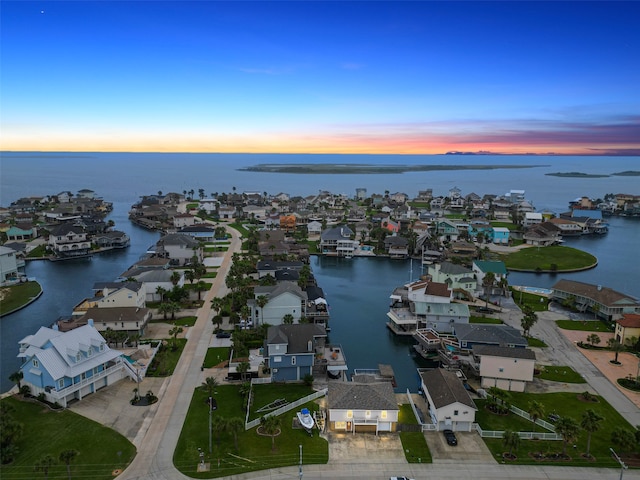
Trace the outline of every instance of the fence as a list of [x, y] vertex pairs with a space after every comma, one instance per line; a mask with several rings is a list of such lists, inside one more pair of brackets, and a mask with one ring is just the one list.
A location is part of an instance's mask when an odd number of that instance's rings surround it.
[[422, 431], [436, 431], [438, 427], [434, 424], [430, 423], [424, 423], [422, 412], [418, 410], [414, 403], [409, 389], [407, 389], [407, 396], [409, 400], [412, 410], [420, 426]]
[[[521, 439], [525, 439], [556, 440], [562, 440], [562, 436], [555, 433], [545, 432], [517, 432], [517, 433]], [[476, 423], [472, 424], [472, 429], [474, 429], [479, 433], [482, 438], [503, 438], [504, 431], [496, 431], [484, 430]]]
[[[328, 390], [325, 387], [325, 389], [315, 392], [307, 396], [296, 401], [286, 405], [264, 415], [265, 417], [272, 416], [278, 416], [296, 408], [308, 402], [316, 399], [326, 395]], [[260, 424], [260, 418], [249, 421], [245, 421], [245, 430], [248, 430]]]
[[[510, 410], [514, 413], [528, 420], [533, 421], [529, 413], [515, 406], [511, 405]], [[538, 418], [535, 423], [536, 424], [541, 426], [551, 432], [555, 432], [555, 426], [552, 424], [542, 419]]]

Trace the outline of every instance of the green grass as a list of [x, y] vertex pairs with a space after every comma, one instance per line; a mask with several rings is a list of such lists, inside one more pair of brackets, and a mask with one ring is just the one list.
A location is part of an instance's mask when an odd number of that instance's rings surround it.
[[211, 247], [206, 247], [205, 246], [204, 251], [209, 253], [216, 252], [220, 252], [227, 251], [229, 247], [229, 245], [219, 245], [221, 246]]
[[240, 233], [243, 238], [248, 238], [249, 234], [249, 230], [244, 226], [246, 224], [238, 223], [234, 223], [236, 222], [228, 224], [228, 227], [234, 228], [236, 230]]
[[539, 339], [533, 337], [529, 337], [527, 338], [528, 346], [530, 347], [545, 348], [549, 346], [546, 343]]
[[[211, 478], [241, 474], [248, 472], [298, 464], [299, 456], [299, 445], [303, 446], [303, 464], [325, 464], [328, 460], [328, 444], [326, 440], [319, 437], [316, 430], [311, 438], [303, 429], [292, 429], [292, 419], [296, 414], [292, 411], [281, 416], [281, 433], [275, 437], [275, 449], [272, 451], [272, 439], [267, 436], [258, 435], [255, 428], [238, 434], [238, 450], [236, 450], [232, 434], [228, 432], [222, 433], [219, 438], [213, 433], [212, 455], [208, 451], [208, 408], [206, 402], [206, 393], [198, 389], [194, 393], [174, 455], [174, 463], [181, 472], [193, 478]], [[218, 386], [216, 397], [218, 408], [213, 414], [227, 420], [234, 417], [244, 419], [245, 415], [237, 385]], [[196, 467], [199, 460], [198, 448], [205, 450], [205, 462], [211, 462], [211, 472], [197, 473]]]
[[44, 245], [38, 245], [26, 255], [26, 258], [41, 258], [45, 256], [46, 254], [46, 246]]
[[430, 202], [414, 201], [410, 201], [406, 203], [413, 208], [419, 208], [417, 209], [425, 208], [429, 208]]
[[297, 400], [313, 393], [314, 391], [311, 387], [300, 384], [290, 384], [262, 384], [253, 386], [253, 402], [250, 409], [249, 420], [260, 418], [264, 414], [256, 411], [278, 399], [283, 398], [290, 402]]
[[548, 246], [546, 247], [532, 247], [523, 249], [505, 256], [504, 261], [507, 269], [514, 269], [528, 271], [554, 271], [561, 272], [587, 268], [594, 265], [597, 261], [596, 257], [586, 252], [574, 248], [563, 246]]
[[149, 323], [163, 323], [171, 325], [174, 325], [179, 327], [186, 326], [190, 327], [194, 325], [197, 319], [197, 316], [187, 316], [185, 317], [180, 317], [173, 320], [169, 318], [168, 319], [160, 318], [152, 319]]
[[0, 289], [4, 295], [3, 299], [0, 303], [0, 314], [5, 314], [23, 306], [42, 291], [40, 284], [31, 281], [6, 287]]
[[319, 254], [320, 252], [318, 248], [318, 242], [316, 241], [306, 241], [305, 244], [307, 245], [308, 249], [310, 255]]
[[[609, 449], [612, 445], [610, 440], [613, 430], [617, 427], [622, 427], [634, 431], [633, 427], [610, 405], [601, 396], [598, 403], [589, 403], [578, 400], [578, 393], [556, 393], [534, 394], [511, 392], [511, 403], [525, 410], [529, 401], [536, 400], [543, 404], [547, 415], [554, 412], [561, 416], [571, 417], [579, 423], [584, 410], [592, 409], [606, 419], [600, 423], [600, 429], [592, 435], [591, 444], [591, 453], [595, 459], [587, 460], [580, 456], [586, 451], [587, 432], [581, 432], [576, 442], [576, 450], [569, 445], [566, 452], [573, 458], [568, 461], [536, 461], [529, 455], [535, 452], [550, 453], [562, 453], [562, 441], [522, 440], [518, 449], [514, 451], [518, 458], [514, 461], [507, 462], [517, 464], [534, 464], [567, 465], [591, 467], [619, 467], [618, 463], [611, 457]], [[483, 428], [492, 429], [496, 426], [503, 426], [495, 430], [511, 429], [517, 431], [524, 421], [529, 424], [527, 431], [532, 431], [532, 423], [512, 414], [504, 417], [491, 414], [481, 408], [476, 417]], [[500, 459], [506, 450], [501, 439], [492, 439], [484, 438], [485, 442], [496, 459]], [[537, 431], [544, 431], [541, 426], [536, 426]]]
[[587, 321], [561, 320], [557, 320], [556, 323], [559, 328], [567, 330], [572, 330], [592, 332], [603, 332], [610, 333], [612, 330], [600, 321]]
[[567, 383], [586, 383], [586, 380], [577, 372], [570, 367], [566, 366], [544, 366], [537, 378], [553, 381]]
[[201, 277], [203, 278], [216, 278], [217, 276], [217, 272], [208, 272]]
[[503, 322], [502, 320], [495, 318], [486, 317], [482, 316], [481, 317], [475, 316], [470, 316], [470, 318], [469, 323], [476, 324], [502, 324]]
[[490, 221], [492, 227], [507, 228], [511, 231], [516, 230], [520, 230], [519, 226], [510, 222]]
[[136, 453], [135, 446], [123, 436], [113, 430], [68, 410], [52, 412], [38, 404], [19, 400], [11, 397], [1, 400], [16, 408], [13, 416], [23, 424], [23, 434], [17, 444], [19, 453], [13, 463], [0, 466], [0, 479], [9, 480], [44, 478], [43, 474], [34, 471], [34, 464], [44, 455], [49, 454], [55, 458], [57, 463], [49, 472], [49, 479], [67, 479], [66, 465], [58, 463], [58, 455], [64, 450], [73, 449], [80, 452], [71, 464], [72, 479], [89, 478], [97, 480], [111, 480], [113, 470], [125, 468], [133, 459]]
[[549, 300], [547, 297], [530, 293], [520, 291], [514, 289], [510, 287], [511, 294], [513, 299], [517, 305], [521, 308], [525, 305], [529, 306], [531, 308], [536, 312], [541, 311], [548, 311], [548, 306]]
[[203, 364], [204, 368], [210, 368], [215, 366], [229, 359], [230, 349], [229, 347], [210, 347], [207, 351]]
[[175, 341], [177, 347], [174, 351], [170, 346], [174, 339], [167, 340], [168, 343], [161, 346], [148, 369], [146, 375], [152, 377], [163, 377], [172, 375], [175, 368], [179, 360], [181, 354], [187, 341], [185, 338], [177, 338]]
[[[407, 462], [410, 463], [432, 463], [432, 458], [424, 436], [422, 432], [400, 432], [399, 434]], [[404, 424], [408, 424], [417, 425], [418, 423], [410, 404], [403, 404], [400, 407], [398, 422]]]

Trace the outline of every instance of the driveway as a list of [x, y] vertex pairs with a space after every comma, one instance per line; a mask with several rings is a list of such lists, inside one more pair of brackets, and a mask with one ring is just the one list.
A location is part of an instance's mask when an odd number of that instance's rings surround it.
[[433, 459], [433, 464], [446, 463], [456, 464], [465, 462], [478, 463], [496, 463], [491, 453], [480, 436], [475, 432], [455, 432], [458, 442], [458, 446], [449, 446], [446, 441], [442, 432], [426, 432], [425, 437]]
[[337, 433], [329, 432], [327, 436], [329, 444], [329, 464], [352, 464], [356, 458], [359, 463], [377, 463], [382, 462], [388, 464], [396, 464], [406, 466], [406, 462], [401, 442], [398, 434], [394, 433], [388, 433], [376, 435], [369, 433]]

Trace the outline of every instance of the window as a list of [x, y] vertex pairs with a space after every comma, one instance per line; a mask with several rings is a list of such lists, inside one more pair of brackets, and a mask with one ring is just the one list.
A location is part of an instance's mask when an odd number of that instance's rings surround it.
[[504, 372], [504, 368], [499, 368], [499, 372], [501, 373]]
[[278, 363], [282, 362], [282, 357], [280, 356], [275, 356], [273, 360], [274, 363]]
[[454, 410], [454, 411], [453, 415], [456, 416], [460, 413], [459, 412], [458, 410]]
[[296, 358], [297, 357], [293, 356], [291, 358], [291, 365], [296, 365]]
[[33, 366], [37, 368], [39, 367], [39, 363], [37, 359], [33, 359], [32, 364]]
[[382, 410], [381, 413], [381, 418], [383, 419], [387, 419], [387, 412], [386, 410]]
[[92, 356], [93, 352], [93, 347], [89, 347], [88, 352], [88, 356]]
[[365, 413], [365, 415], [368, 419], [371, 415], [371, 412], [372, 411], [368, 410]]
[[58, 388], [59, 390], [64, 388], [64, 379], [60, 379], [59, 381], [58, 379]]
[[352, 410], [348, 410], [347, 413], [347, 418], [353, 418], [353, 412]]
[[346, 426], [346, 422], [342, 421], [336, 421], [334, 425], [334, 428], [337, 430], [346, 430], [347, 424]]
[[100, 351], [104, 351], [104, 344], [101, 344], [100, 347]]
[[77, 353], [76, 358], [76, 362], [79, 362], [81, 359], [82, 358], [81, 353]]

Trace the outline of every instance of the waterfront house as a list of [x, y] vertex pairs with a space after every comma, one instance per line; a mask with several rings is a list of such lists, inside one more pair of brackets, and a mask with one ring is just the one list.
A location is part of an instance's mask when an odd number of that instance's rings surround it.
[[[146, 302], [162, 301], [161, 295], [157, 292], [159, 287], [167, 291], [171, 291], [173, 288], [172, 276], [174, 271], [169, 269], [147, 268], [145, 269], [142, 268], [133, 270], [127, 278], [132, 278], [136, 281], [142, 284], [144, 289]], [[184, 286], [184, 275], [181, 274], [180, 280], [178, 282], [177, 286]]]
[[528, 347], [528, 342], [516, 328], [507, 325], [497, 324], [482, 324], [454, 323], [452, 327], [460, 349], [469, 350], [478, 345], [484, 345], [514, 348], [524, 348]]
[[438, 431], [446, 429], [456, 431], [471, 432], [477, 408], [456, 372], [437, 368], [437, 369], [419, 371], [422, 391], [425, 395], [431, 420]]
[[307, 231], [309, 236], [317, 236], [321, 234], [322, 230], [322, 223], [318, 221], [310, 221], [307, 225]]
[[392, 384], [386, 381], [372, 383], [348, 382], [329, 382], [327, 395], [328, 417], [328, 424], [329, 430], [335, 432], [368, 433], [391, 432], [396, 431], [398, 421], [399, 409]]
[[482, 388], [497, 387], [504, 390], [511, 391], [524, 392], [527, 382], [533, 381], [536, 356], [532, 350], [525, 348], [504, 347], [491, 345], [476, 345], [472, 348], [473, 356], [479, 359], [479, 371]]
[[447, 219], [440, 219], [433, 222], [432, 227], [432, 232], [433, 236], [438, 238], [442, 242], [448, 241], [448, 242], [457, 240], [459, 236], [459, 232], [458, 227], [455, 223]]
[[564, 218], [552, 218], [547, 221], [554, 225], [558, 228], [562, 236], [578, 236], [582, 234], [582, 227], [578, 223], [568, 219]]
[[507, 245], [509, 242], [510, 230], [505, 227], [493, 227], [492, 230], [493, 233], [492, 238], [493, 243], [496, 244]]
[[616, 321], [615, 334], [615, 338], [624, 345], [628, 345], [632, 347], [636, 346], [640, 340], [640, 314], [623, 314], [621, 318]]
[[390, 258], [397, 259], [406, 259], [409, 255], [409, 244], [408, 240], [404, 237], [394, 235], [388, 236], [384, 239], [384, 244], [386, 252]]
[[524, 233], [523, 238], [526, 244], [537, 246], [544, 246], [553, 245], [561, 242], [561, 230], [553, 222], [544, 222], [533, 226]]
[[194, 225], [196, 220], [195, 216], [188, 213], [177, 213], [173, 218], [173, 225], [176, 229], [180, 229], [185, 227], [189, 227]]
[[126, 233], [121, 231], [114, 230], [103, 233], [96, 234], [94, 241], [97, 247], [102, 248], [107, 248], [114, 249], [125, 248], [129, 247], [130, 243], [130, 238]]
[[215, 237], [215, 230], [213, 227], [203, 224], [194, 224], [196, 225], [186, 226], [177, 231], [178, 234], [186, 235], [198, 241], [207, 242], [214, 242], [216, 238]]
[[347, 225], [339, 225], [339, 226], [327, 229], [321, 233], [320, 248], [321, 253], [327, 256], [352, 257], [355, 250], [359, 244], [358, 241], [352, 239], [354, 233]]
[[304, 263], [300, 261], [279, 261], [264, 260], [257, 262], [257, 266], [258, 278], [262, 278], [269, 275], [275, 278], [278, 271], [294, 271], [298, 272], [302, 270]]
[[428, 266], [428, 273], [434, 282], [444, 283], [448, 285], [449, 289], [453, 291], [454, 297], [459, 298], [464, 298], [468, 300], [472, 300], [476, 285], [476, 280], [473, 271], [461, 265], [445, 261], [444, 262], [433, 264]]
[[[251, 314], [250, 319], [255, 324], [265, 323], [272, 325], [278, 325], [282, 324], [285, 315], [291, 315], [294, 323], [299, 323], [300, 318], [306, 315], [306, 304], [308, 300], [307, 294], [296, 283], [288, 282], [281, 282], [274, 286], [258, 286], [254, 287], [254, 298], [248, 300], [247, 305], [249, 306]], [[260, 296], [265, 296], [268, 300], [267, 304], [262, 307], [259, 306], [257, 301]]]
[[[130, 335], [144, 335], [148, 323], [152, 317], [152, 311], [146, 308], [128, 307], [98, 308], [96, 307], [91, 307], [86, 310], [83, 315], [79, 316], [75, 315], [69, 318], [61, 318], [56, 323], [58, 329], [63, 332], [78, 328], [91, 323], [98, 331], [103, 333], [109, 330], [113, 331], [124, 332]], [[126, 337], [122, 340], [126, 341]]]
[[28, 386], [31, 394], [37, 396], [42, 394], [47, 401], [67, 407], [69, 402], [82, 398], [127, 376], [136, 379], [137, 374], [124, 358], [122, 353], [109, 348], [105, 340], [93, 325], [89, 324], [67, 332], [61, 332], [55, 329], [41, 327], [36, 334], [25, 337], [19, 343], [19, 357], [23, 362], [19, 370], [23, 375], [22, 384]]
[[6, 232], [7, 240], [10, 241], [29, 240], [37, 237], [37, 227], [31, 224], [23, 223], [22, 224], [12, 225]]
[[640, 314], [640, 302], [636, 299], [607, 287], [580, 282], [562, 279], [557, 282], [552, 288], [553, 291], [551, 296], [552, 300], [562, 303], [565, 303], [581, 312], [589, 310], [597, 316], [610, 321], [614, 321], [621, 318], [623, 314]]
[[477, 290], [480, 292], [484, 292], [483, 281], [488, 272], [494, 273], [495, 281], [494, 285], [498, 285], [501, 280], [506, 278], [508, 272], [507, 271], [504, 262], [500, 261], [496, 261], [474, 260], [472, 264], [472, 270], [477, 280]]
[[16, 252], [12, 249], [4, 246], [0, 246], [0, 285], [4, 285], [7, 283], [18, 279], [18, 262]]
[[125, 307], [144, 308], [146, 305], [146, 293], [141, 282], [96, 282], [93, 287], [95, 295], [93, 299], [86, 299], [77, 306], [73, 311], [85, 311], [89, 308], [102, 308]]
[[156, 244], [156, 252], [158, 256], [170, 259], [174, 265], [184, 265], [190, 263], [194, 255], [201, 262], [203, 258], [203, 251], [202, 247], [198, 241], [187, 235], [179, 234], [170, 234], [162, 237]]
[[91, 242], [87, 235], [82, 228], [69, 224], [61, 224], [51, 229], [49, 237], [48, 245], [55, 254], [57, 256], [61, 258], [71, 258], [85, 256], [89, 254], [91, 250]]

